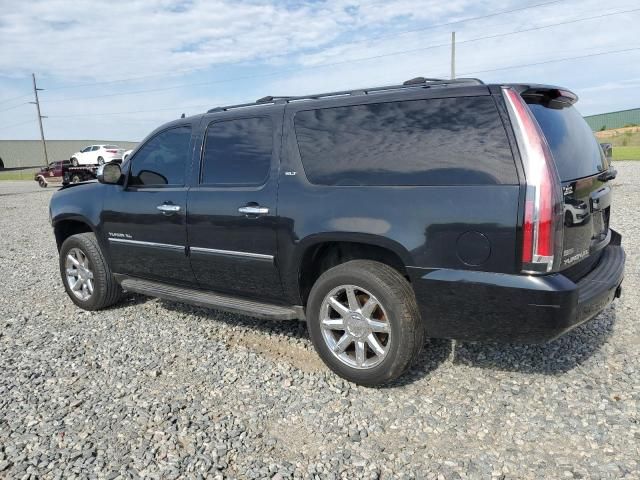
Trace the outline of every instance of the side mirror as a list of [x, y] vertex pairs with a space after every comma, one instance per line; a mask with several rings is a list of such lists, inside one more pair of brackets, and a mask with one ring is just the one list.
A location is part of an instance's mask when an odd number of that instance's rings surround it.
[[107, 184], [118, 184], [122, 178], [122, 174], [121, 169], [119, 164], [113, 163], [108, 163], [100, 166], [97, 171], [97, 178], [100, 183]]

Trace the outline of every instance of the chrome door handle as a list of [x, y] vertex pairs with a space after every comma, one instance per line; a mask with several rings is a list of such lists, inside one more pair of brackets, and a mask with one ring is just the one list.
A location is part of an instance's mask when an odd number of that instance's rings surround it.
[[171, 214], [179, 212], [181, 208], [180, 206], [171, 204], [162, 204], [155, 207], [164, 214]]
[[269, 208], [265, 207], [253, 206], [243, 206], [245, 207], [240, 207], [238, 210], [240, 213], [252, 215], [261, 215], [268, 214], [269, 212]]

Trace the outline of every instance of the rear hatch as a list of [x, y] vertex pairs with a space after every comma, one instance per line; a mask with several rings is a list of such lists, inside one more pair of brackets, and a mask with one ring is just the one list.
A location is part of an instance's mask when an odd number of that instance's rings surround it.
[[543, 90], [535, 89], [521, 93], [542, 130], [549, 146], [562, 184], [563, 204], [563, 235], [560, 264], [558, 268], [573, 280], [577, 280], [590, 271], [597, 262], [602, 250], [609, 242], [611, 235], [609, 228], [611, 201], [611, 191], [610, 180], [615, 176], [594, 135], [582, 116], [573, 105], [578, 98], [567, 92], [569, 101], [554, 101], [552, 95], [545, 95]]

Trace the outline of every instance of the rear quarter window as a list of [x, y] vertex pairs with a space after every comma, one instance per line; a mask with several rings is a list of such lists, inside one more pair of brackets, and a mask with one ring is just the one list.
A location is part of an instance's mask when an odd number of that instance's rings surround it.
[[505, 131], [493, 99], [488, 96], [403, 101], [300, 111], [294, 117], [295, 130], [305, 173], [311, 183], [326, 185], [398, 185], [402, 186], [427, 185], [517, 184], [517, 174]]

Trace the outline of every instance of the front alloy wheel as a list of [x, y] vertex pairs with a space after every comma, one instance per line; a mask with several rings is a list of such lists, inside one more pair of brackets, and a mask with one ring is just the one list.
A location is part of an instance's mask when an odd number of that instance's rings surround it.
[[86, 254], [78, 248], [72, 248], [67, 254], [65, 261], [66, 273], [66, 281], [69, 288], [75, 297], [84, 302], [89, 300], [93, 294], [94, 288], [93, 280], [94, 276], [90, 267], [90, 263]]
[[61, 276], [67, 293], [72, 301], [78, 306], [86, 310], [98, 310], [112, 305], [118, 301], [122, 294], [122, 290], [116, 281], [93, 233], [87, 232], [70, 236], [61, 244], [59, 263]]

